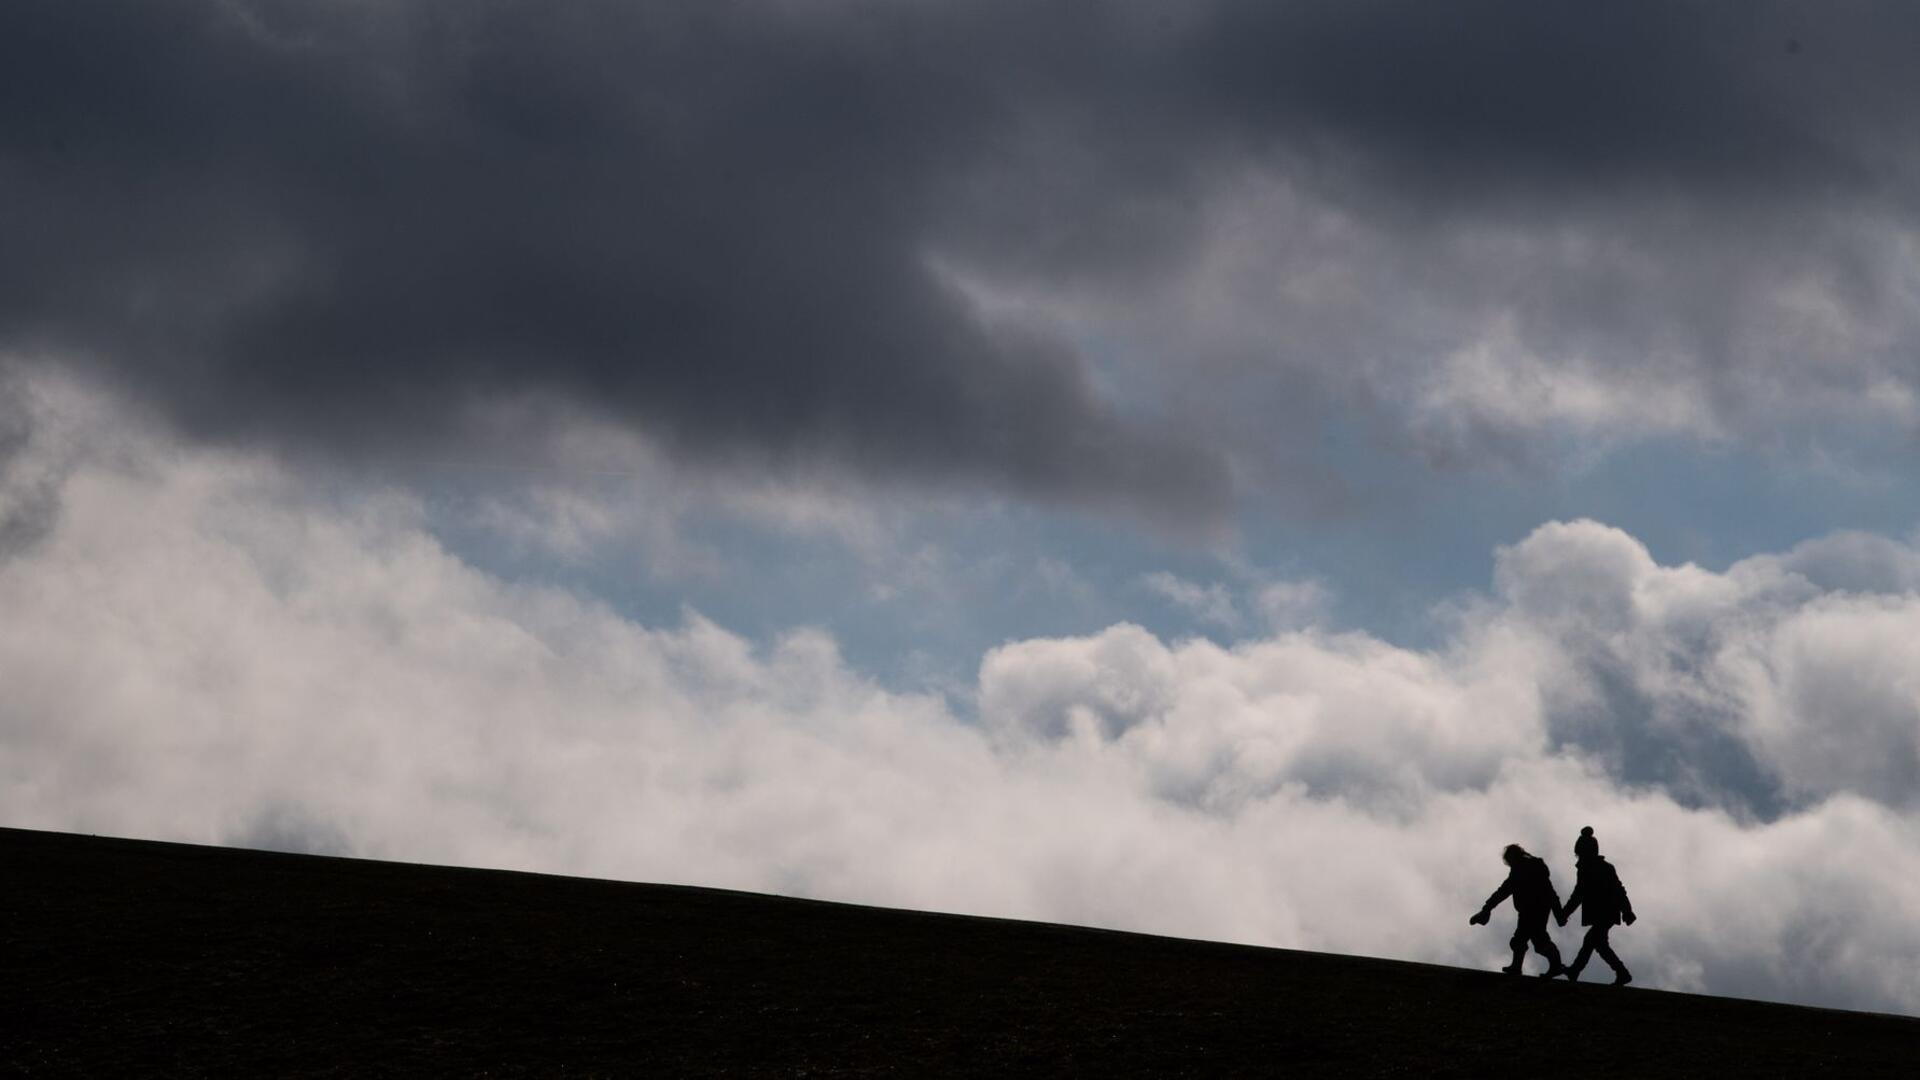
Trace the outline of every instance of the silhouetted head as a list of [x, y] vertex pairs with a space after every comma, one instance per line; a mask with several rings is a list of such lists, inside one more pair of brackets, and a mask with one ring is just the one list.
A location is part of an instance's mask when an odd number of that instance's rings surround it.
[[1531, 857], [1519, 844], [1509, 844], [1504, 848], [1502, 858], [1509, 867], [1518, 866], [1521, 861]]
[[1574, 850], [1575, 858], [1582, 858], [1599, 855], [1597, 842], [1592, 827], [1583, 827], [1580, 837], [1575, 841]]

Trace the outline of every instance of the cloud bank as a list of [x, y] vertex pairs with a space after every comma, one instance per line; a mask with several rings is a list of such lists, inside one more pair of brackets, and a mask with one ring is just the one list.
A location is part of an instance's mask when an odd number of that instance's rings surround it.
[[644, 626], [589, 598], [494, 578], [459, 560], [427, 529], [420, 501], [401, 492], [343, 493], [251, 453], [194, 447], [58, 380], [31, 382], [0, 505], [8, 521], [50, 484], [54, 510], [0, 565], [0, 819], [12, 825], [704, 884], [1491, 967], [1505, 938], [1464, 921], [1500, 877], [1499, 846], [1515, 840], [1550, 856], [1568, 886], [1571, 839], [1590, 823], [1621, 870], [1643, 919], [1615, 943], [1647, 985], [1920, 1013], [1920, 820], [1912, 800], [1920, 714], [1910, 642], [1920, 638], [1920, 547], [1903, 540], [1842, 534], [1717, 570], [1657, 564], [1633, 537], [1591, 521], [1550, 522], [1498, 553], [1492, 588], [1458, 608], [1444, 642], [1426, 651], [1316, 626], [1229, 642], [1164, 640], [1126, 623], [1084, 637], [1012, 640], [984, 655], [968, 698], [901, 693], [853, 670], [817, 628], [753, 643], [689, 611], [676, 625]]
[[1343, 432], [1405, 458], [1451, 468], [1552, 459], [1564, 444], [1678, 437], [1801, 447], [1843, 416], [1861, 442], [1911, 433], [1916, 413], [1911, 42], [1920, 24], [1907, 5], [1697, 4], [1185, 4], [702, 1], [698, 3], [231, 0], [95, 3], [22, 0], [0, 13], [0, 346], [106, 372], [201, 435], [354, 454], [550, 455], [550, 434], [585, 415], [626, 426], [683, 456], [775, 467], [822, 465], [883, 484], [979, 487], [1053, 505], [1125, 507], [1176, 527], [1215, 530], [1250, 491], [1311, 512], [1365, 502], [1353, 462], [1326, 441]]

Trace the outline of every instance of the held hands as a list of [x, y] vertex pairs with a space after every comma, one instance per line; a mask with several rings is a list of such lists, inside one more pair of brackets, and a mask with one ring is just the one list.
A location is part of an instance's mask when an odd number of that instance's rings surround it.
[[1565, 911], [1556, 912], [1557, 925], [1564, 928], [1567, 924], [1569, 916]]
[[1486, 925], [1490, 920], [1490, 915], [1487, 910], [1483, 909], [1472, 916], [1468, 920], [1471, 925]]

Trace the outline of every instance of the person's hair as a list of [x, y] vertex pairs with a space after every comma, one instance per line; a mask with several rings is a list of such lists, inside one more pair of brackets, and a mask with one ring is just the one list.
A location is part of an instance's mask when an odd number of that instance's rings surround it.
[[1505, 847], [1502, 854], [1503, 861], [1511, 865], [1524, 858], [1531, 858], [1530, 854], [1518, 844], [1510, 844]]

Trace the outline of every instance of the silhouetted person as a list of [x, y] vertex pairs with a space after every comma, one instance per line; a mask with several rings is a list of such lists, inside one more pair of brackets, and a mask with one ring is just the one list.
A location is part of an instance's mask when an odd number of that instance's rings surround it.
[[1550, 871], [1544, 861], [1528, 853], [1517, 844], [1509, 844], [1503, 851], [1503, 860], [1510, 869], [1506, 880], [1488, 899], [1480, 911], [1469, 919], [1470, 924], [1487, 925], [1493, 908], [1510, 896], [1518, 915], [1517, 927], [1509, 943], [1513, 951], [1512, 965], [1501, 969], [1510, 974], [1520, 975], [1529, 942], [1538, 953], [1549, 961], [1550, 967], [1541, 977], [1556, 977], [1566, 972], [1556, 945], [1547, 932], [1547, 918], [1560, 912], [1559, 899], [1550, 879]]
[[1574, 846], [1577, 866], [1576, 886], [1557, 917], [1563, 927], [1575, 909], [1581, 910], [1583, 924], [1588, 928], [1580, 949], [1565, 975], [1574, 982], [1596, 951], [1615, 973], [1613, 985], [1626, 985], [1632, 981], [1631, 974], [1610, 947], [1608, 937], [1612, 927], [1622, 922], [1631, 925], [1636, 919], [1629, 898], [1612, 865], [1599, 855], [1597, 841], [1591, 827], [1584, 827]]

